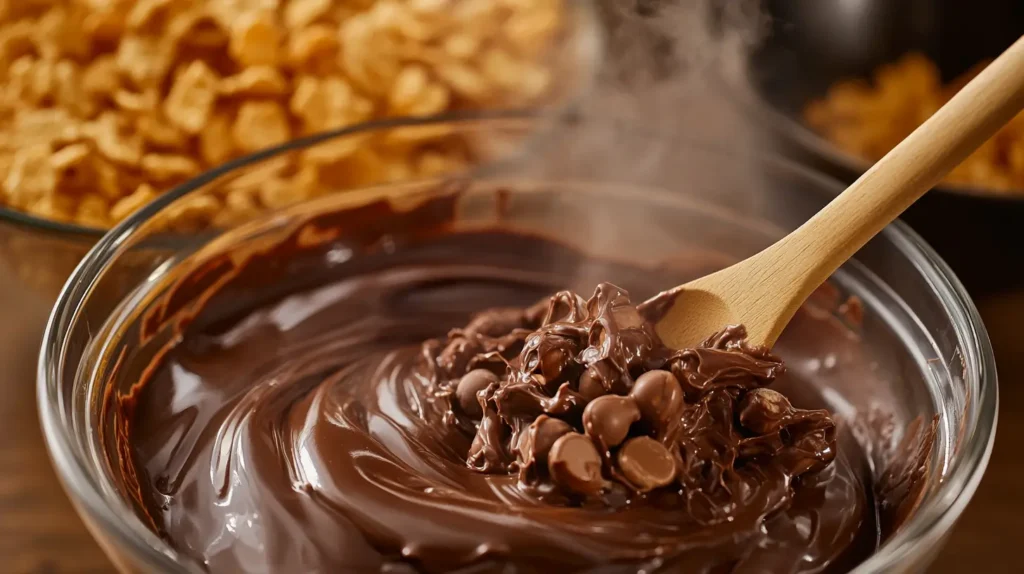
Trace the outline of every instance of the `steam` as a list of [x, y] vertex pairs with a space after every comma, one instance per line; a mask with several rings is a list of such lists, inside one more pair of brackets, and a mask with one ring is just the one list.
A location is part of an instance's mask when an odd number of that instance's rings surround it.
[[677, 160], [680, 140], [715, 143], [733, 148], [736, 143], [755, 140], [748, 118], [744, 118], [725, 90], [736, 90], [743, 71], [746, 53], [761, 37], [765, 22], [760, 11], [760, 0], [594, 0], [605, 38], [600, 72], [596, 84], [557, 139], [540, 149], [546, 175], [562, 174], [577, 178], [621, 180], [624, 173], [632, 183], [663, 184], [680, 176], [690, 177]]
[[[528, 174], [549, 180], [570, 180], [614, 187], [631, 196], [646, 188], [693, 197], [705, 204], [716, 204], [732, 213], [758, 215], [772, 206], [761, 164], [738, 148], [758, 146], [753, 119], [741, 112], [736, 97], [722, 91], [739, 89], [747, 53], [761, 37], [766, 23], [760, 12], [760, 0], [595, 0], [605, 35], [604, 56], [596, 86], [583, 100], [575, 116], [536, 148]], [[700, 235], [702, 243], [717, 243], [724, 232], [707, 222], [686, 222], [648, 205], [651, 212], [640, 214], [637, 207], [609, 201], [587, 207], [585, 221], [576, 222], [575, 235], [592, 248], [618, 254], [629, 235], [635, 235], [636, 245], [678, 245], [681, 226], [696, 226], [685, 234]], [[695, 150], [694, 142], [716, 146], [725, 153], [714, 154]], [[642, 229], [631, 229], [643, 221]]]
[[596, 6], [605, 34], [605, 47], [601, 73], [592, 97], [587, 99], [582, 113], [591, 120], [626, 122], [632, 125], [678, 132], [698, 128], [693, 113], [704, 115], [708, 110], [702, 98], [715, 97], [710, 92], [725, 79], [734, 80], [740, 77], [744, 53], [760, 37], [764, 21], [760, 13], [759, 0], [596, 0]]

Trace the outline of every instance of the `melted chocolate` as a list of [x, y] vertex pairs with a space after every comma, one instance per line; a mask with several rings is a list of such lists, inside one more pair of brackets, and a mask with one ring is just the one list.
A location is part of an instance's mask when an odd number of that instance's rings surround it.
[[477, 314], [465, 329], [452, 330], [443, 344], [435, 339], [423, 344], [424, 370], [434, 397], [449, 402], [443, 422], [474, 436], [465, 462], [469, 468], [486, 473], [518, 473], [521, 488], [549, 502], [571, 506], [593, 498], [611, 507], [647, 505], [652, 497], [635, 495], [666, 487], [654, 497], [659, 505], [687, 509], [678, 526], [712, 527], [722, 523], [759, 524], [765, 517], [792, 504], [793, 482], [801, 476], [822, 471], [836, 457], [836, 425], [827, 411], [795, 409], [784, 395], [765, 387], [784, 371], [782, 362], [765, 349], [747, 346], [742, 326], [731, 326], [694, 349], [676, 350], [666, 348], [624, 290], [604, 282], [588, 300], [565, 290], [529, 309], [493, 309]]
[[[273, 252], [254, 258], [228, 280], [209, 282], [216, 293], [168, 296], [169, 300], [203, 299], [185, 322], [147, 325], [147, 332], [184, 329], [146, 368], [142, 382], [119, 398], [112, 460], [137, 483], [140, 510], [175, 550], [212, 571], [495, 572], [812, 572], [849, 569], [876, 549], [879, 535], [870, 468], [850, 434], [819, 409], [821, 400], [765, 350], [747, 348], [738, 329], [728, 329], [701, 348], [674, 352], [661, 346], [621, 289], [604, 284], [589, 301], [564, 291], [540, 307], [531, 304], [561, 289], [590, 288], [600, 280], [613, 280], [639, 298], [688, 279], [693, 272], [641, 269], [595, 260], [553, 242], [500, 231], [434, 233], [382, 249], [375, 243], [352, 244], [349, 261], [331, 255], [331, 278], [317, 287], [283, 288], [296, 273], [280, 262], [293, 254]], [[797, 318], [813, 340], [845, 340], [833, 324], [804, 315]]]

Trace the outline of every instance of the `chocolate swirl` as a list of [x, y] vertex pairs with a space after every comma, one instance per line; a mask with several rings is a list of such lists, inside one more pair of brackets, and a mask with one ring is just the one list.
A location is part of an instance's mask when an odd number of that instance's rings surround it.
[[[614, 279], [640, 296], [686, 280], [686, 274], [610, 264], [552, 242], [498, 230], [431, 234], [386, 250], [352, 245], [353, 258], [328, 266], [287, 250], [256, 256], [195, 299], [204, 301], [185, 324], [165, 321], [152, 327], [175, 344], [151, 358], [128, 353], [123, 369], [145, 374], [117, 399], [118, 432], [111, 434], [110, 464], [136, 479], [140, 510], [176, 553], [212, 572], [602, 572], [811, 572], [850, 568], [878, 547], [870, 472], [855, 442], [823, 411], [794, 409], [779, 391], [799, 405], [822, 404], [807, 381], [785, 371], [777, 357], [744, 344], [740, 328], [725, 329], [699, 348], [677, 351], [664, 348], [622, 289], [605, 284], [587, 301], [559, 287], [591, 288], [600, 278]], [[850, 345], [832, 324], [808, 317], [785, 349], [800, 361], [809, 357], [804, 339]], [[331, 277], [313, 286], [288, 282], [308, 279], [312, 269], [330, 269]]]

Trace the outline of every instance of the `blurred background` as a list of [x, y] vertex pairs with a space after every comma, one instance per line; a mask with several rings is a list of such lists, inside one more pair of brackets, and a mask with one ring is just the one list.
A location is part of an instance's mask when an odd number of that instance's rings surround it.
[[[629, 126], [670, 147], [682, 139], [751, 153], [783, 156], [849, 183], [937, 108], [988, 61], [1024, 33], [1024, 2], [1008, 0], [596, 0], [583, 11], [551, 12], [552, 1], [445, 0], [269, 1], [20, 0], [0, 5], [0, 383], [0, 560], [9, 572], [108, 572], [112, 568], [85, 530], [53, 475], [40, 435], [35, 408], [35, 361], [47, 313], [66, 276], [103, 231], [158, 194], [222, 162], [289, 139], [374, 119], [511, 108], [536, 108], [567, 116], [566, 122]], [[1014, 454], [1024, 442], [1024, 391], [1015, 383], [1024, 373], [1024, 242], [1016, 233], [1024, 222], [1024, 118], [1016, 119], [903, 217], [949, 262], [979, 306], [995, 346], [1001, 382], [1001, 414], [995, 450], [985, 478], [933, 571], [955, 573], [971, 566], [998, 573], [1018, 570], [1004, 558], [1014, 542], [1024, 503], [1015, 493], [1024, 465]], [[337, 150], [335, 157], [299, 158], [249, 186], [239, 184], [211, 203], [185, 209], [177, 223], [186, 228], [218, 224], [217, 218], [245, 218], [301, 198], [321, 185], [358, 185], [468, 168], [488, 157], [471, 143], [422, 132], [400, 142], [373, 142], [359, 151]], [[613, 157], [619, 141], [589, 140], [579, 144]], [[514, 22], [495, 35], [490, 27], [498, 17]], [[680, 175], [714, 179], [714, 173]]]

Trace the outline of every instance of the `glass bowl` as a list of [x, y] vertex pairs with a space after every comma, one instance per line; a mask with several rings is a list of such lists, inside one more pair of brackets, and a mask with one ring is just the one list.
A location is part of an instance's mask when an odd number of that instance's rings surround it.
[[[82, 260], [59, 296], [44, 337], [38, 372], [38, 401], [44, 433], [55, 468], [85, 522], [119, 568], [128, 571], [188, 572], [202, 569], [179, 555], [140, 520], [106, 454], [104, 406], [111, 395], [135, 382], [113, 359], [123, 352], [135, 357], [152, 350], [131, 342], [142, 315], [173, 279], [231, 248], [274, 240], [318, 217], [386, 199], [399, 210], [445, 193], [455, 201], [455, 221], [439, 220], [457, 230], [496, 225], [548, 237], [637, 266], [658, 265], [678, 267], [693, 275], [706, 273], [753, 254], [808, 218], [840, 184], [783, 161], [586, 122], [549, 133], [532, 153], [512, 158], [455, 180], [420, 180], [324, 195], [234, 227], [183, 236], [168, 229], [165, 216], [177, 204], [258, 172], [278, 156], [350, 138], [410, 128], [429, 119], [355, 129], [291, 144], [231, 163], [159, 198], [108, 232]], [[856, 572], [921, 571], [933, 558], [978, 485], [993, 445], [997, 406], [996, 370], [989, 340], [973, 304], [945, 264], [907, 228], [897, 222], [873, 240], [830, 279], [836, 295], [860, 298], [864, 315], [857, 328], [863, 364], [875, 374], [855, 393], [838, 383], [820, 391], [843, 418], [887, 419], [893, 442], [908, 433], [914, 419], [937, 417], [938, 426], [919, 508]], [[440, 118], [434, 121], [480, 142], [500, 144], [537, 131], [538, 117], [508, 115], [489, 118]], [[332, 273], [329, 262], [344, 248], [345, 228], [312, 242], [311, 255], [320, 267], [295, 265], [294, 277], [321, 282]], [[784, 336], [777, 349], [793, 370], [810, 372], [845, 359], [811, 354]], [[375, 237], [400, 246], [408, 233], [397, 220], [372, 221]], [[559, 269], [569, 283], [594, 284], [586, 269]], [[881, 448], [868, 454], [879, 469], [886, 455]], [[826, 304], [818, 309], [844, 317], [843, 310]]]
[[[831, 85], [843, 80], [870, 79], [877, 70], [910, 52], [921, 52], [938, 65], [943, 82], [950, 82], [979, 62], [996, 57], [1018, 38], [1024, 28], [1024, 3], [1003, 0], [975, 3], [917, 1], [893, 2], [886, 0], [821, 0], [813, 2], [762, 2], [766, 24], [763, 39], [742, 58], [736, 70], [714, 75], [728, 97], [763, 129], [766, 146], [851, 184], [873, 163], [851, 155], [811, 129], [804, 121], [804, 109], [811, 101], [824, 97]], [[1024, 266], [1018, 265], [1019, 256], [1017, 228], [1024, 217], [1024, 190], [995, 190], [976, 185], [942, 182], [903, 213], [902, 218], [945, 258], [975, 297], [1024, 286]]]
[[[71, 272], [84, 255], [106, 231], [74, 223], [46, 219], [0, 204], [0, 277], [9, 277], [31, 290], [48, 303], [52, 302]], [[559, 115], [576, 106], [592, 89], [597, 79], [603, 51], [604, 38], [592, 0], [560, 0], [565, 12], [564, 27], [558, 41], [558, 47], [545, 61], [557, 80], [547, 95], [532, 108], [554, 115]], [[403, 153], [413, 146], [412, 141], [394, 143], [388, 152]], [[516, 101], [502, 101], [494, 103], [495, 109], [516, 108]], [[423, 142], [428, 148], [436, 142], [427, 138]], [[149, 182], [159, 189], [161, 182]]]

